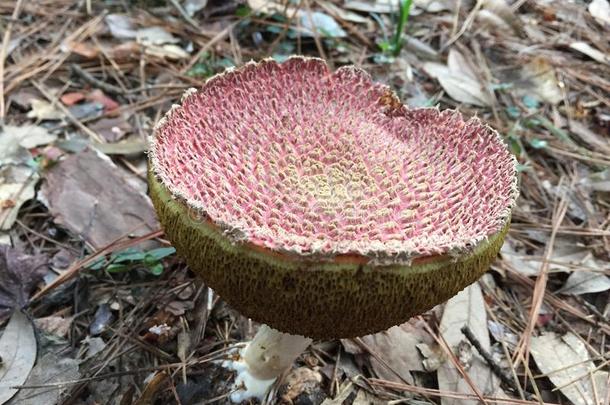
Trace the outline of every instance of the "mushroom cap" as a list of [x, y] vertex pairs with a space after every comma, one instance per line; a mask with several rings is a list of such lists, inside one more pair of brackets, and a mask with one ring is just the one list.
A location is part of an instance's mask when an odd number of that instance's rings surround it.
[[367, 73], [354, 67], [342, 67], [333, 73], [321, 59], [294, 57], [281, 64], [268, 59], [211, 77], [200, 90], [186, 92], [181, 104], [171, 109], [154, 130], [149, 155], [149, 191], [167, 236], [192, 268], [233, 307], [247, 316], [284, 332], [318, 338], [339, 338], [359, 336], [387, 329], [450, 298], [485, 273], [500, 249], [510, 221], [510, 213], [518, 194], [516, 163], [498, 133], [475, 118], [465, 121], [459, 112], [431, 108], [413, 109], [405, 108], [387, 86], [373, 82]]

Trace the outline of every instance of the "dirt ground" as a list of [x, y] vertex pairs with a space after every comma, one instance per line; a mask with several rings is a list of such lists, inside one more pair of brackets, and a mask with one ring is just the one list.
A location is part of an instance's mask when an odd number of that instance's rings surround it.
[[262, 401], [268, 404], [543, 404], [610, 405], [610, 381], [610, 9], [609, 1], [497, 0], [414, 0], [408, 13], [398, 5], [409, 1], [305, 0], [103, 0], [0, 0], [0, 332], [0, 404], [188, 404], [229, 403], [233, 374], [219, 365], [229, 352], [252, 338], [258, 326], [231, 308], [191, 272], [164, 237], [147, 193], [145, 149], [154, 125], [187, 88], [200, 86], [210, 77], [226, 68], [269, 57], [281, 61], [294, 54], [322, 57], [333, 68], [352, 64], [367, 70], [375, 80], [390, 85], [408, 106], [458, 109], [466, 116], [477, 116], [501, 133], [519, 163], [520, 193], [508, 237], [496, 261], [482, 279], [445, 304], [385, 332], [353, 339], [314, 342]]

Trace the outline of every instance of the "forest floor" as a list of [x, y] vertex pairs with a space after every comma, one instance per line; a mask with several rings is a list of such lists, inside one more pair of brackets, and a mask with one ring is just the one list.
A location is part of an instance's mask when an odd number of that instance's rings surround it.
[[[0, 404], [195, 404], [228, 402], [232, 377], [218, 365], [228, 351], [251, 338], [257, 327], [223, 302], [190, 272], [164, 237], [147, 194], [145, 147], [154, 125], [187, 88], [201, 86], [207, 78], [229, 67], [268, 57], [282, 60], [295, 53], [325, 58], [332, 68], [354, 63], [394, 89], [406, 105], [459, 109], [465, 116], [478, 116], [500, 132], [519, 161], [520, 195], [502, 252], [485, 277], [448, 302], [389, 331], [354, 339], [315, 342], [276, 384], [264, 403], [326, 404], [610, 404], [610, 83], [610, 7], [608, 1], [496, 0], [472, 1], [414, 0], [402, 35], [396, 36], [400, 18], [398, 1], [314, 0], [291, 1], [133, 0], [0, 0], [0, 273]], [[474, 335], [469, 338], [460, 330], [466, 325]]]

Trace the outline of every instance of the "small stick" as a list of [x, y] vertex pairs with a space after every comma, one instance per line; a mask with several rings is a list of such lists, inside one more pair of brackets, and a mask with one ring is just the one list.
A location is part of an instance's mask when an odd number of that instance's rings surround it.
[[[479, 353], [487, 363], [496, 376], [505, 384], [509, 387], [515, 392], [520, 392], [519, 388], [512, 379], [507, 376], [506, 374], [496, 362], [488, 351], [483, 348], [479, 340], [475, 337], [470, 328], [466, 324], [459, 330], [465, 335], [468, 340], [472, 345]], [[524, 392], [527, 399], [533, 399], [530, 393]]]
[[116, 95], [124, 95], [124, 91], [120, 88], [102, 81], [96, 78], [92, 75], [79, 66], [75, 64], [71, 64], [70, 67], [72, 72], [81, 78], [86, 82], [108, 93]]

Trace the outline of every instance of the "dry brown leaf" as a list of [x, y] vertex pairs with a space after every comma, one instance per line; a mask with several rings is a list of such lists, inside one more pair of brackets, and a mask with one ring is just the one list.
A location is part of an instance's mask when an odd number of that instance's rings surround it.
[[381, 378], [390, 381], [399, 382], [403, 382], [403, 379], [412, 384], [414, 381], [410, 371], [424, 371], [423, 360], [416, 347], [417, 345], [431, 338], [426, 338], [422, 328], [417, 328], [412, 323], [408, 322], [402, 325], [393, 327], [385, 331], [375, 334], [362, 337], [362, 341], [388, 365], [402, 377], [402, 379], [372, 356], [370, 358], [371, 365], [376, 374]]
[[71, 156], [62, 161], [48, 171], [40, 193], [41, 199], [55, 218], [55, 222], [69, 229], [76, 234], [82, 236], [93, 248], [98, 249], [127, 234], [140, 235], [159, 229], [155, 213], [150, 200], [147, 195], [133, 188], [119, 169], [107, 156], [88, 150]]

